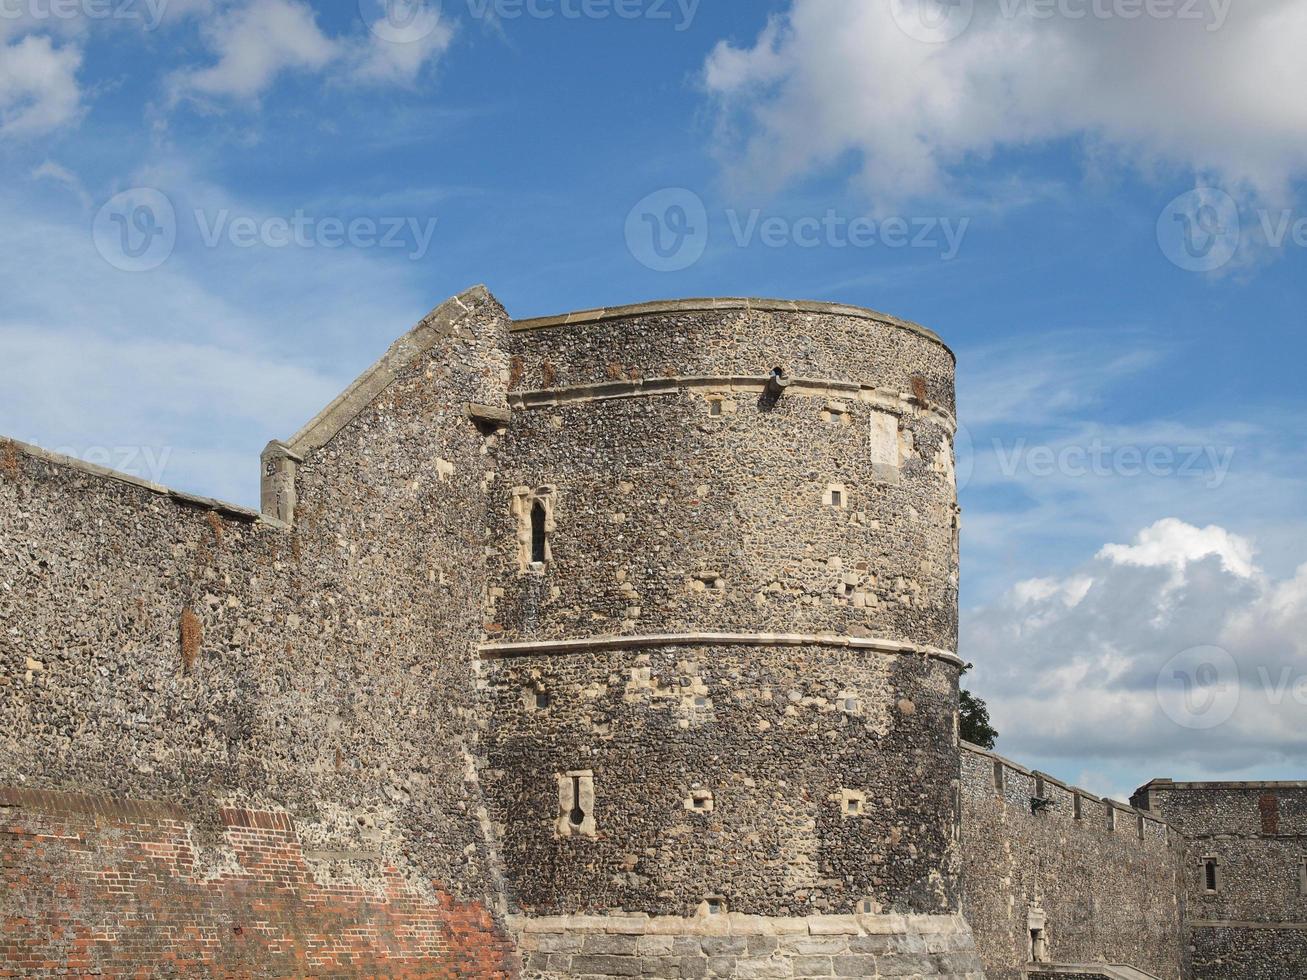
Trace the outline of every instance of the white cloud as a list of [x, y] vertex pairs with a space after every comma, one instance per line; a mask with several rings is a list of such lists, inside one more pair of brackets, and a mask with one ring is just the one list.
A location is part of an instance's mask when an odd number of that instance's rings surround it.
[[29, 35], [11, 44], [0, 44], [0, 137], [28, 137], [43, 134], [75, 120], [81, 114], [81, 93], [76, 76], [82, 62], [82, 52], [70, 43], [58, 48], [47, 36]]
[[397, 27], [384, 15], [369, 23], [369, 37], [365, 43], [354, 46], [351, 74], [355, 80], [365, 83], [412, 85], [426, 66], [445, 53], [453, 40], [454, 30], [448, 19], [444, 18], [438, 6], [421, 5], [413, 9], [411, 18]]
[[1147, 567], [1169, 567], [1181, 572], [1191, 563], [1213, 556], [1219, 558], [1224, 571], [1242, 578], [1251, 578], [1256, 570], [1253, 564], [1253, 546], [1247, 540], [1216, 526], [1197, 528], [1175, 519], [1164, 519], [1141, 532], [1133, 545], [1108, 544], [1103, 547], [1097, 556], [1117, 564]]
[[250, 0], [243, 6], [218, 13], [203, 25], [202, 32], [208, 45], [217, 57], [217, 63], [209, 67], [183, 72], [173, 77], [174, 96], [191, 94], [253, 100], [258, 98], [282, 72], [295, 70], [316, 71], [323, 69], [339, 56], [338, 44], [321, 32], [311, 7], [295, 0]]
[[[1302, 722], [1307, 701], [1307, 564], [1289, 579], [1275, 582], [1252, 564], [1253, 544], [1219, 527], [1197, 528], [1169, 518], [1142, 530], [1129, 545], [1107, 544], [1097, 557], [1065, 578], [1020, 583], [1001, 599], [964, 615], [962, 651], [977, 667], [968, 680], [987, 702], [1001, 735], [1000, 750], [1021, 759], [1058, 760], [1068, 772], [1093, 771], [1100, 786], [1110, 778], [1118, 784], [1164, 775], [1221, 777], [1300, 765], [1307, 738]], [[1207, 729], [1208, 693], [1223, 684], [1236, 695], [1228, 716], [1212, 717], [1217, 725]], [[1215, 671], [1195, 670], [1195, 664], [1216, 663]]]
[[1217, 175], [1271, 197], [1286, 197], [1291, 181], [1307, 171], [1307, 102], [1298, 94], [1307, 89], [1307, 6], [1293, 0], [1237, 0], [1223, 20], [1219, 4], [1198, 5], [1205, 19], [1037, 16], [1048, 5], [1023, 2], [977, 3], [969, 28], [948, 43], [924, 43], [904, 32], [893, 13], [919, 0], [850, 3], [845, 0], [793, 0], [785, 17], [773, 19], [751, 47], [721, 42], [705, 64], [704, 85], [720, 102], [723, 151], [743, 176], [776, 185], [836, 164], [850, 152], [861, 159], [860, 182], [879, 209], [959, 183], [961, 167], [1000, 150], [1067, 138], [1082, 140], [1100, 156], [1118, 156], [1147, 167], [1159, 162]]
[[92, 202], [90, 196], [78, 176], [53, 160], [46, 160], [32, 171], [30, 176], [34, 180], [50, 180], [67, 188], [85, 208], [90, 209]]
[[179, 72], [171, 77], [171, 95], [174, 100], [187, 96], [256, 101], [286, 72], [335, 72], [332, 82], [413, 85], [422, 71], [448, 49], [455, 30], [437, 7], [419, 6], [401, 27], [393, 26], [384, 16], [368, 24], [366, 35], [330, 37], [319, 27], [313, 9], [301, 0], [247, 0], [240, 6], [213, 11], [202, 21], [201, 32], [217, 63]]

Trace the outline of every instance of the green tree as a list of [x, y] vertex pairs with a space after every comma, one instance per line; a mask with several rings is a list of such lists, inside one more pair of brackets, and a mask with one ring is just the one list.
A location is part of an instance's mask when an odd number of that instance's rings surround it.
[[1000, 733], [992, 727], [986, 702], [963, 687], [960, 693], [960, 735], [962, 739], [986, 749], [993, 750]]

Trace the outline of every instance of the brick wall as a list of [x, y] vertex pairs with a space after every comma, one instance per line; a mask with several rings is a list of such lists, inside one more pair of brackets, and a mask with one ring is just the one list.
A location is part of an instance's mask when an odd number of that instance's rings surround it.
[[[343, 852], [307, 853], [289, 814], [231, 807], [220, 809], [212, 826], [199, 826], [175, 806], [84, 795], [8, 789], [0, 791], [0, 859], [4, 872], [0, 898], [0, 977], [40, 977], [60, 975], [182, 977], [509, 977], [512, 972], [511, 944], [482, 905], [456, 902], [437, 885], [407, 882], [394, 867], [380, 866], [371, 855]], [[341, 864], [377, 864], [343, 880]]]

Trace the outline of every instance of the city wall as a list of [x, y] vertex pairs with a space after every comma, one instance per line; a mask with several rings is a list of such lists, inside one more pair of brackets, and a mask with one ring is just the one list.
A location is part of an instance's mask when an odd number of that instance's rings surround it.
[[962, 758], [962, 847], [965, 890], [962, 913], [971, 924], [988, 980], [1017, 980], [1034, 956], [1034, 942], [1041, 939], [1043, 961], [1061, 964], [1120, 963], [1164, 980], [1181, 977], [1183, 906], [1179, 885], [1180, 837], [1155, 815], [1103, 799], [965, 743]]

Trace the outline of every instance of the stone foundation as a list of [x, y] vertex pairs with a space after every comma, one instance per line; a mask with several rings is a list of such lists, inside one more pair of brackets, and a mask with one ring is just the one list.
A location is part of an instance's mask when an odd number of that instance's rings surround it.
[[686, 978], [930, 977], [942, 980], [984, 980], [969, 926], [960, 917], [876, 915], [782, 918], [729, 914], [693, 918], [630, 916], [509, 917], [509, 928], [517, 937], [525, 962], [524, 977], [534, 980], [629, 977]]

